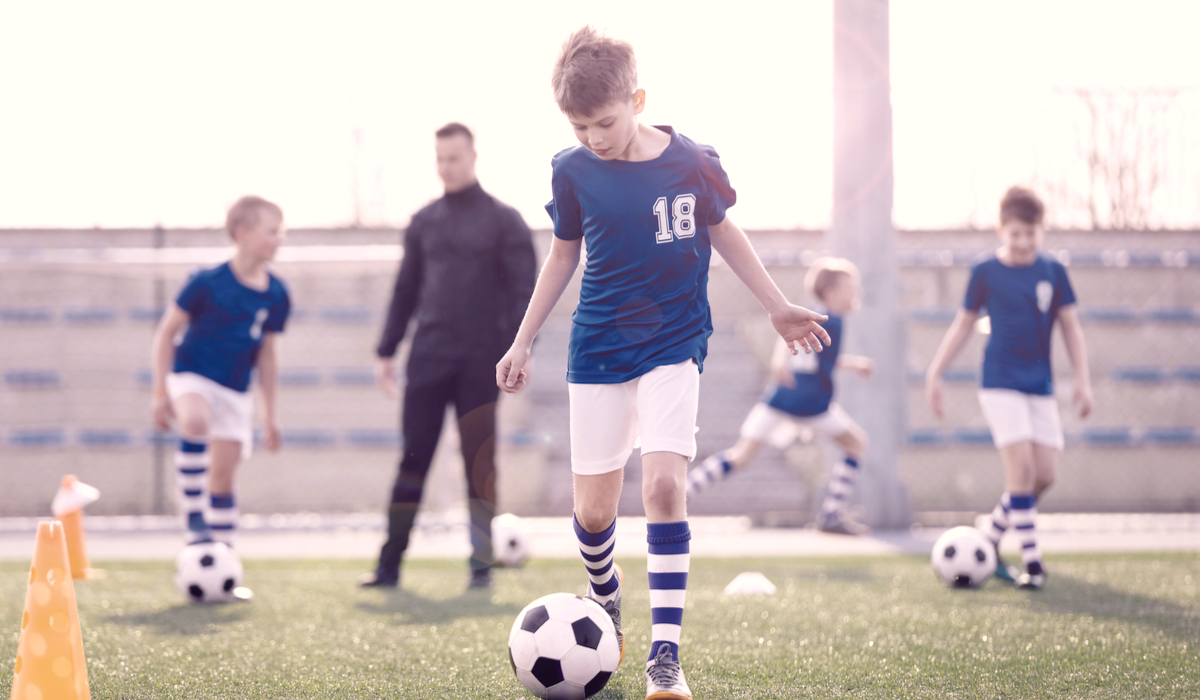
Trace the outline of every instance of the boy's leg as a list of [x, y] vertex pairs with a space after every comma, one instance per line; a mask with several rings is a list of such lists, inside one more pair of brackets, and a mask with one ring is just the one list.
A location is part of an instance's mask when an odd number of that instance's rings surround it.
[[687, 473], [687, 493], [692, 496], [706, 489], [713, 484], [726, 478], [733, 472], [747, 467], [761, 447], [762, 441], [742, 436], [734, 447], [713, 454]]
[[241, 458], [243, 447], [241, 442], [222, 439], [213, 439], [210, 446], [211, 464], [209, 476], [210, 501], [205, 518], [213, 540], [233, 547], [236, 534], [239, 514], [234, 484], [236, 468]]
[[651, 611], [651, 642], [647, 664], [647, 698], [692, 698], [679, 662], [679, 644], [690, 562], [690, 530], [686, 517], [686, 495], [685, 478], [687, 457], [671, 452], [652, 452], [643, 455], [643, 500], [647, 516], [648, 568]]
[[1033, 443], [1028, 440], [1021, 440], [1001, 446], [1000, 452], [1006, 473], [1006, 483], [1010, 497], [1010, 523], [1021, 545], [1023, 562], [1027, 573], [1018, 578], [1018, 585], [1028, 588], [1039, 588], [1044, 584], [1045, 576], [1036, 534], [1036, 500], [1034, 492], [1035, 469]]
[[575, 514], [573, 518], [573, 525], [582, 558], [589, 577], [588, 596], [600, 604], [613, 619], [622, 660], [624, 651], [624, 639], [620, 621], [623, 575], [620, 568], [614, 561], [616, 516], [623, 478], [623, 468], [608, 473], [593, 475], [574, 474]]
[[985, 533], [995, 548], [997, 565], [995, 575], [1000, 580], [1010, 583], [1015, 583], [1019, 574], [1019, 570], [1003, 561], [1000, 555], [999, 547], [1003, 536], [1011, 524], [1011, 493], [1007, 490], [1002, 494], [989, 519], [989, 525]]
[[830, 409], [824, 414], [814, 419], [813, 429], [822, 437], [821, 442], [830, 463], [830, 476], [818, 523], [819, 530], [836, 534], [865, 535], [870, 534], [870, 528], [854, 521], [848, 517], [846, 510], [860, 474], [860, 459], [866, 450], [867, 440], [865, 432], [837, 404], [831, 404]]
[[181, 438], [174, 457], [177, 474], [177, 496], [187, 544], [210, 541], [211, 537], [204, 515], [208, 500], [209, 432], [211, 421], [211, 412], [207, 401], [200, 394], [188, 393], [177, 397], [171, 402]]

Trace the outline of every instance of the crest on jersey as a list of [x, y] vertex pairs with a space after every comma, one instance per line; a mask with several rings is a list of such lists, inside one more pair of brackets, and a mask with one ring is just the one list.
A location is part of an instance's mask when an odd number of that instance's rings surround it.
[[1043, 279], [1036, 284], [1035, 290], [1037, 305], [1040, 312], [1045, 313], [1049, 311], [1054, 292], [1052, 283]]
[[805, 353], [802, 349], [798, 354], [789, 356], [789, 368], [793, 373], [814, 374], [819, 371], [819, 362], [817, 353]]

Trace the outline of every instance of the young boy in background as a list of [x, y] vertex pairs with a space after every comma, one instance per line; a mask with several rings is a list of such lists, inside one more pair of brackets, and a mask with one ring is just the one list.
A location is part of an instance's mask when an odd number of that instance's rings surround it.
[[1000, 202], [999, 248], [972, 269], [964, 301], [939, 347], [926, 375], [926, 394], [935, 416], [943, 417], [943, 374], [965, 343], [982, 309], [987, 308], [991, 328], [983, 362], [980, 403], [1005, 469], [1006, 488], [992, 514], [987, 534], [997, 548], [1005, 531], [1011, 526], [1020, 540], [1025, 571], [1019, 574], [998, 559], [996, 576], [1026, 589], [1042, 589], [1047, 577], [1036, 538], [1036, 500], [1054, 481], [1058, 454], [1063, 446], [1063, 435], [1054, 390], [1051, 363], [1051, 336], [1055, 321], [1060, 321], [1068, 354], [1074, 370], [1072, 400], [1083, 418], [1091, 412], [1092, 398], [1086, 346], [1075, 304], [1076, 300], [1064, 265], [1042, 254], [1044, 205], [1031, 190], [1012, 186]]
[[839, 258], [821, 258], [813, 262], [806, 275], [805, 286], [821, 303], [829, 319], [822, 324], [832, 340], [820, 355], [792, 355], [781, 339], [776, 345], [771, 362], [772, 383], [744, 421], [738, 441], [732, 448], [713, 454], [689, 473], [687, 487], [689, 495], [696, 494], [735, 471], [747, 468], [763, 444], [769, 442], [783, 449], [795, 438], [797, 429], [810, 429], [822, 444], [831, 464], [828, 488], [816, 524], [820, 530], [834, 534], [867, 535], [871, 529], [849, 517], [846, 506], [859, 474], [859, 461], [866, 450], [867, 438], [865, 431], [833, 400], [833, 372], [835, 368], [854, 371], [868, 379], [875, 365], [868, 357], [841, 354], [840, 349], [844, 328], [844, 318], [860, 305], [860, 287], [858, 270], [850, 261]]
[[514, 343], [497, 366], [497, 385], [510, 394], [526, 385], [532, 343], [580, 263], [582, 243], [586, 242], [587, 259], [569, 342], [568, 373], [575, 530], [590, 579], [588, 594], [612, 615], [623, 653], [620, 613], [623, 577], [613, 560], [617, 508], [625, 464], [640, 432], [643, 476], [642, 495], [648, 524], [651, 643], [645, 670], [648, 700], [688, 700], [692, 697], [679, 662], [679, 643], [690, 557], [685, 488], [687, 462], [694, 457], [699, 377], [712, 328], [707, 295], [707, 272], [714, 247], [767, 310], [776, 329], [789, 345], [819, 351], [830, 338], [817, 324], [826, 317], [789, 303], [767, 274], [742, 231], [725, 216], [736, 197], [715, 151], [666, 128], [639, 124], [647, 93], [638, 87], [633, 47], [586, 28], [574, 32], [564, 44], [551, 75], [555, 98], [582, 145], [559, 152], [552, 160], [552, 200], [546, 207], [555, 225], [552, 245]]
[[[256, 369], [263, 399], [263, 444], [271, 452], [279, 448], [280, 440], [275, 408], [278, 373], [276, 338], [284, 329], [291, 305], [284, 283], [267, 267], [285, 238], [281, 208], [265, 199], [246, 195], [227, 210], [226, 229], [237, 248], [231, 260], [216, 267], [195, 272], [163, 316], [152, 342], [153, 391], [152, 414], [155, 425], [169, 431], [173, 420], [181, 439], [175, 457], [179, 501], [188, 544], [213, 540], [232, 545], [238, 518], [234, 479], [238, 462], [249, 457], [253, 443], [253, 401], [249, 391], [252, 374]], [[186, 332], [177, 346], [174, 338], [186, 325]]]

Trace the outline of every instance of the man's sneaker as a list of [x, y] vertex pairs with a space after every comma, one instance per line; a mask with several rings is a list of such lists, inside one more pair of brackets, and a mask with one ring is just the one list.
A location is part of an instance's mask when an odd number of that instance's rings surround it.
[[[610, 601], [606, 603], [599, 603], [604, 610], [609, 615], [613, 622], [620, 651], [618, 666], [623, 659], [625, 644], [621, 623], [621, 602], [623, 590], [623, 571], [620, 566], [614, 563], [614, 566], [618, 580], [618, 588], [615, 597]], [[589, 584], [588, 592], [588, 596], [591, 597], [591, 588]]]
[[1048, 575], [1044, 572], [1033, 574], [1026, 572], [1017, 577], [1016, 584], [1019, 589], [1030, 590], [1041, 590], [1044, 586]]
[[373, 572], [361, 575], [358, 579], [358, 585], [363, 588], [396, 588], [399, 584], [399, 578], [398, 574], [394, 577], [385, 575], [378, 571]]
[[832, 513], [820, 517], [817, 524], [819, 530], [826, 533], [856, 536], [865, 536], [871, 534], [871, 528], [855, 521], [844, 514]]
[[472, 571], [468, 584], [468, 589], [491, 589], [493, 585], [492, 573], [490, 569], [477, 569]]
[[647, 700], [692, 700], [693, 696], [687, 684], [679, 662], [672, 655], [670, 646], [664, 643], [660, 645], [658, 652], [654, 659], [647, 663], [645, 672], [647, 683]]

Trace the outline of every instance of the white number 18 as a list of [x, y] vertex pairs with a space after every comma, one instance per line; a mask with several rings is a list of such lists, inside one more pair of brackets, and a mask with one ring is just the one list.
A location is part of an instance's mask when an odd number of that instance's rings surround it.
[[686, 239], [695, 235], [695, 210], [696, 198], [694, 194], [689, 193], [676, 196], [672, 203], [673, 226], [668, 224], [667, 197], [660, 197], [654, 202], [653, 211], [657, 218], [658, 228], [656, 235], [656, 243], [669, 243], [675, 238]]

